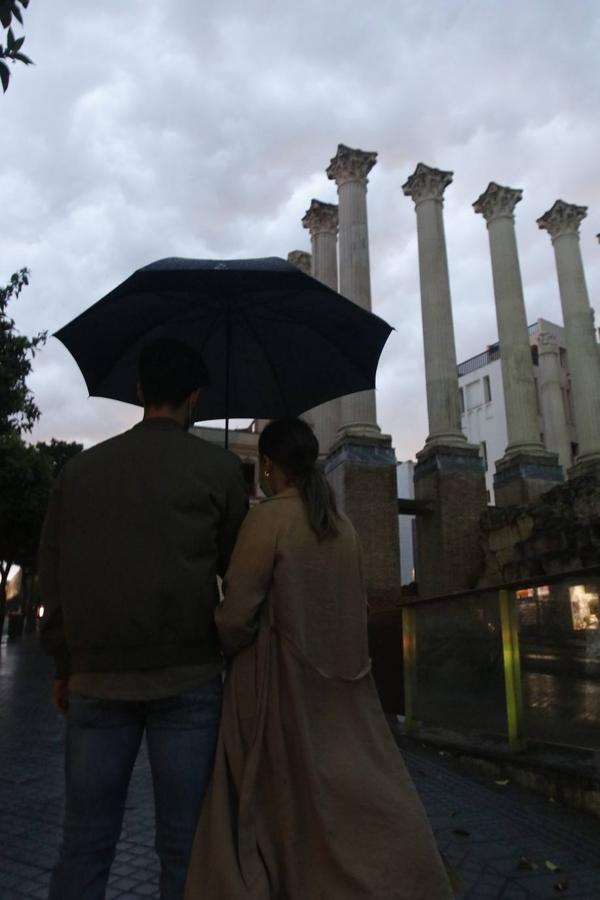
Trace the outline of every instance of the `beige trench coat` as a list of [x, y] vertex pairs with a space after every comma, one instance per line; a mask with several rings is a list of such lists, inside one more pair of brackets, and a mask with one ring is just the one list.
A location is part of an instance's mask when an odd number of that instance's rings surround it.
[[319, 542], [310, 528], [298, 491], [290, 488], [251, 510], [242, 527], [224, 584], [224, 599], [215, 616], [225, 651], [234, 656], [226, 681], [223, 711], [214, 774], [195, 838], [185, 896], [187, 900], [448, 900], [452, 893], [425, 814], [385, 720], [370, 673], [359, 546], [352, 525], [344, 519], [339, 536]]

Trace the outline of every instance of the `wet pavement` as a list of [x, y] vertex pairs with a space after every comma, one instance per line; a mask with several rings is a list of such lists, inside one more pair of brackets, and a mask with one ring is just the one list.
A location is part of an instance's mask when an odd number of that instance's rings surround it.
[[[529, 900], [563, 897], [573, 900], [600, 900], [600, 820], [568, 810], [508, 783], [499, 783], [468, 773], [450, 756], [405, 740], [403, 754], [428, 812], [441, 850], [462, 881], [461, 900]], [[38, 649], [35, 635], [0, 644], [0, 900], [20, 900], [46, 897], [50, 872], [59, 842], [62, 813], [62, 758], [63, 720], [50, 703], [52, 666]], [[108, 900], [128, 900], [157, 897], [158, 864], [153, 848], [154, 814], [150, 776], [146, 754], [142, 751], [133, 775], [123, 830], [107, 893]]]

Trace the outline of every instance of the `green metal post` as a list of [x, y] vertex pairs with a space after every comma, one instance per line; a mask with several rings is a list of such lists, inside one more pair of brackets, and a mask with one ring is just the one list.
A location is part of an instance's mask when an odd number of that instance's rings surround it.
[[415, 736], [418, 732], [420, 724], [416, 718], [417, 680], [416, 657], [416, 617], [414, 608], [405, 606], [402, 610], [403, 651], [404, 689], [405, 711], [405, 727], [407, 735]]
[[524, 749], [526, 743], [524, 739], [522, 727], [523, 713], [521, 671], [518, 625], [518, 601], [515, 593], [502, 589], [499, 594], [500, 615], [501, 619], [504, 669], [509, 748], [515, 752]]

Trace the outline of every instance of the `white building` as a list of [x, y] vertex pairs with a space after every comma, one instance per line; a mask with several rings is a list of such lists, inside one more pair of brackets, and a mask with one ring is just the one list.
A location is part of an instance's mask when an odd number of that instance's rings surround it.
[[[483, 353], [458, 364], [461, 417], [461, 427], [469, 442], [480, 446], [486, 470], [486, 484], [490, 503], [494, 503], [493, 481], [495, 462], [503, 456], [508, 442], [499, 343], [490, 345]], [[538, 405], [538, 422], [540, 435], [547, 449], [556, 449], [548, 446], [546, 436], [560, 428], [566, 428], [568, 457], [560, 460], [565, 469], [570, 466], [577, 451], [577, 440], [574, 422], [570, 380], [563, 327], [539, 318], [529, 329]], [[545, 385], [540, 377], [538, 341], [541, 333], [548, 333], [555, 336], [557, 341], [560, 367], [560, 379], [565, 421], [560, 423], [546, 421], [544, 416], [549, 414], [541, 400]]]

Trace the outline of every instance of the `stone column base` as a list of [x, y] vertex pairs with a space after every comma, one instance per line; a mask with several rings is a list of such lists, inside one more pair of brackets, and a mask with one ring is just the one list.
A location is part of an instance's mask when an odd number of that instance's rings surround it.
[[465, 443], [462, 447], [450, 446], [425, 447], [418, 455], [414, 474], [415, 500], [427, 502], [432, 511], [416, 517], [416, 577], [420, 597], [431, 597], [472, 588], [480, 575], [483, 564], [483, 555], [480, 545], [479, 520], [487, 505], [484, 466], [477, 447]]
[[596, 458], [578, 460], [572, 467], [567, 470], [567, 476], [569, 480], [582, 476], [594, 476], [600, 483], [600, 459]]
[[397, 607], [400, 595], [400, 553], [398, 527], [398, 509], [396, 471], [396, 459], [389, 435], [363, 436], [342, 432], [325, 461], [324, 471], [334, 491], [340, 509], [350, 518], [360, 538], [363, 554], [367, 599], [372, 610], [382, 610]]
[[559, 463], [557, 454], [547, 452], [533, 454], [521, 453], [509, 454], [496, 462], [496, 471], [494, 475], [494, 490], [496, 506], [503, 507], [528, 504], [536, 500], [539, 496], [565, 480], [563, 470]]

